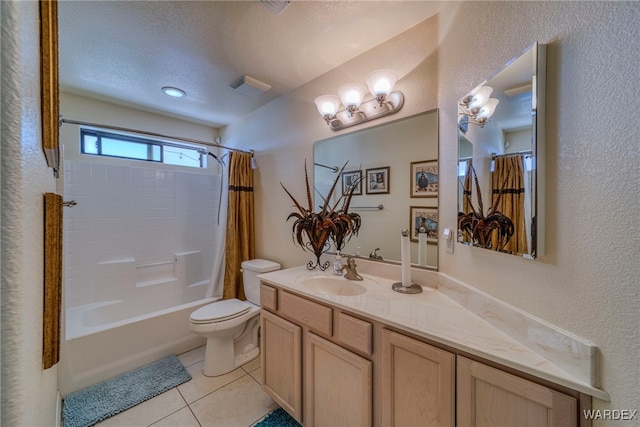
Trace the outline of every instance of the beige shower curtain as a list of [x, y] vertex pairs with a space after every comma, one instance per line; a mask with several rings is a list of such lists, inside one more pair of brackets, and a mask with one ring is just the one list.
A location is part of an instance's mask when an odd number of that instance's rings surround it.
[[527, 245], [526, 220], [525, 213], [525, 179], [522, 155], [514, 155], [510, 156], [503, 156], [495, 158], [494, 170], [492, 179], [493, 197], [492, 205], [499, 196], [500, 201], [496, 209], [513, 221], [514, 229], [514, 233], [505, 247], [498, 248], [497, 232], [493, 232], [493, 237], [492, 248], [497, 249], [516, 254], [526, 254], [528, 250]]
[[251, 167], [251, 161], [252, 155], [248, 153], [234, 152], [230, 153], [228, 203], [225, 254], [225, 269], [223, 293], [223, 299], [237, 298], [242, 300], [246, 300], [243, 284], [241, 268], [241, 263], [246, 260], [253, 259], [255, 255], [254, 205], [253, 196], [253, 171]]
[[[472, 159], [466, 160], [465, 173], [463, 184], [462, 207], [462, 211], [465, 215], [472, 211], [471, 205], [472, 191], [472, 174], [473, 172]], [[473, 241], [472, 236], [465, 232], [462, 237], [462, 241], [467, 243]]]

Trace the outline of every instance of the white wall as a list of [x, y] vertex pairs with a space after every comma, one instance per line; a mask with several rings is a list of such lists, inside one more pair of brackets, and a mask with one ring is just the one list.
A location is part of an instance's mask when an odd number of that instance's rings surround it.
[[[66, 308], [89, 303], [122, 298], [136, 283], [143, 270], [150, 277], [169, 272], [137, 268], [142, 264], [152, 264], [172, 261], [176, 253], [198, 251], [202, 261], [196, 276], [203, 280], [210, 277], [213, 262], [222, 169], [210, 156], [205, 169], [80, 154], [80, 125], [64, 124], [60, 133], [60, 140], [64, 147], [64, 167], [57, 187], [67, 200], [76, 200], [77, 206], [66, 211], [64, 233], [65, 272], [64, 297]], [[67, 119], [149, 132], [213, 143], [217, 129], [69, 93], [61, 93], [60, 112]], [[217, 148], [209, 148], [212, 152], [220, 154]], [[112, 262], [128, 259], [133, 261], [118, 263]]]
[[594, 401], [596, 408], [640, 409], [640, 374], [637, 357], [640, 353], [639, 233], [638, 160], [637, 122], [629, 105], [629, 84], [637, 86], [637, 65], [640, 61], [639, 49], [628, 49], [639, 42], [640, 3], [543, 2], [452, 3], [441, 15], [440, 28], [439, 80], [441, 193], [441, 226], [456, 227], [456, 99], [494, 72], [497, 68], [535, 40], [548, 44], [547, 76], [546, 255], [533, 262], [502, 254], [456, 244], [454, 255], [441, 252], [440, 270], [595, 343], [601, 350], [602, 386], [612, 397], [611, 403]]
[[[305, 198], [304, 161], [310, 166], [313, 160], [313, 142], [341, 134], [351, 132], [353, 128], [338, 132], [331, 131], [317, 112], [314, 100], [318, 95], [336, 93], [339, 85], [352, 81], [366, 82], [367, 73], [380, 68], [392, 68], [399, 72], [400, 78], [396, 87], [406, 95], [405, 104], [398, 113], [369, 123], [373, 126], [437, 108], [437, 49], [437, 19], [433, 18], [413, 28], [379, 47], [329, 72], [289, 95], [275, 100], [242, 120], [228, 127], [223, 134], [223, 141], [232, 146], [246, 149], [255, 148], [259, 169], [255, 170], [256, 238], [256, 254], [281, 263], [285, 268], [300, 265], [309, 261], [313, 255], [295, 246], [291, 237], [292, 222], [286, 222], [287, 215], [294, 210], [292, 202], [280, 186], [282, 182], [295, 197]], [[360, 130], [368, 125], [362, 125], [354, 129]]]
[[2, 404], [0, 424], [4, 426], [52, 426], [55, 422], [57, 394], [57, 366], [42, 370], [43, 313], [43, 239], [43, 193], [56, 191], [52, 170], [47, 168], [41, 146], [40, 110], [39, 11], [37, 2], [2, 2], [1, 6], [2, 33], [1, 38], [2, 71], [1, 126], [1, 177], [0, 181], [2, 210], [1, 237], [2, 273], [1, 366]]
[[[639, 256], [637, 120], [632, 116], [638, 101], [630, 87], [637, 83], [638, 29], [640, 3], [532, 2], [449, 2], [439, 17], [424, 23], [324, 75], [291, 94], [273, 102], [226, 129], [224, 140], [232, 146], [255, 149], [260, 168], [256, 174], [256, 202], [257, 256], [274, 259], [287, 268], [307, 262], [310, 257], [291, 242], [291, 224], [285, 222], [292, 204], [279, 186], [281, 181], [295, 194], [304, 194], [303, 161], [312, 158], [312, 142], [332, 135], [317, 113], [312, 99], [321, 94], [333, 92], [343, 82], [363, 79], [367, 71], [384, 67], [395, 68], [402, 74], [398, 86], [408, 98], [404, 109], [388, 120], [435, 108], [440, 108], [440, 227], [456, 228], [457, 198], [457, 99], [534, 41], [548, 43], [547, 118], [547, 255], [535, 261], [456, 244], [454, 254], [447, 254], [441, 245], [439, 270], [593, 342], [601, 348], [601, 385], [611, 396], [612, 402], [593, 401], [597, 409], [640, 409], [640, 371], [637, 359], [640, 352], [640, 288], [637, 283]], [[598, 421], [594, 426], [621, 425], [625, 423]]]

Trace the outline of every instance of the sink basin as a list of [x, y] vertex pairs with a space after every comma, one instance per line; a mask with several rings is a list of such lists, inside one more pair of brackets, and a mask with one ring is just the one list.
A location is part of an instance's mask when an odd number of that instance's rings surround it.
[[328, 277], [315, 277], [306, 279], [302, 283], [303, 287], [315, 293], [322, 295], [349, 296], [353, 296], [360, 295], [366, 292], [366, 288], [357, 283], [341, 277]]

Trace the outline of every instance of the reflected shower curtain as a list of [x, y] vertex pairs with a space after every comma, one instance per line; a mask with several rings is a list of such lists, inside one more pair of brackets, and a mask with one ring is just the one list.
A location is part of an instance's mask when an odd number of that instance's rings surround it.
[[[472, 183], [472, 159], [466, 160], [465, 173], [463, 184], [462, 207], [462, 213], [467, 214], [471, 211]], [[472, 242], [473, 240], [469, 234], [465, 232], [462, 236], [462, 242]]]
[[[501, 197], [496, 210], [510, 218], [514, 226], [514, 233], [507, 244], [502, 250], [514, 254], [524, 254], [528, 253], [527, 233], [525, 209], [525, 199], [527, 196], [525, 192], [525, 179], [522, 155], [515, 155], [511, 156], [506, 156], [496, 157], [494, 171], [492, 175], [492, 181], [493, 195], [492, 204], [495, 204], [497, 198]], [[497, 238], [497, 232], [494, 232], [492, 247], [496, 249], [498, 245]]]
[[226, 235], [225, 256], [225, 268], [223, 294], [223, 299], [237, 298], [242, 300], [246, 300], [243, 284], [241, 268], [241, 263], [246, 260], [253, 259], [255, 255], [254, 205], [253, 194], [253, 171], [251, 167], [251, 153], [231, 152], [229, 163], [229, 185]]

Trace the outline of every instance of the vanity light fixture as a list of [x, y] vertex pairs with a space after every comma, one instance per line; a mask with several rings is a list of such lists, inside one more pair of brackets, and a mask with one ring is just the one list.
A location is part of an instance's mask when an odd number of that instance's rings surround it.
[[177, 98], [181, 98], [186, 96], [186, 92], [183, 90], [176, 87], [166, 86], [161, 88], [162, 92], [169, 96]]
[[459, 101], [459, 113], [462, 117], [459, 122], [471, 123], [483, 127], [488, 121], [493, 114], [499, 102], [499, 99], [489, 97], [494, 89], [488, 86], [479, 85], [466, 95]]
[[[392, 91], [399, 76], [394, 70], [382, 69], [370, 73], [367, 80], [367, 85], [360, 83], [352, 83], [341, 85], [338, 91], [339, 97], [334, 95], [323, 95], [316, 98], [315, 103], [320, 114], [332, 130], [337, 130], [362, 123], [397, 112], [402, 107], [404, 100], [403, 94], [398, 91]], [[374, 98], [365, 100], [368, 91]], [[345, 108], [340, 110], [341, 105]]]

